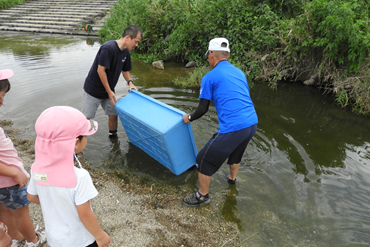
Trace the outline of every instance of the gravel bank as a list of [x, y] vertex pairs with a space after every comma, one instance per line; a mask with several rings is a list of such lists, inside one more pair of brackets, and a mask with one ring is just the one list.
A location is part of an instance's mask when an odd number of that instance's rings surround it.
[[[78, 156], [83, 166], [89, 170], [99, 194], [96, 198], [92, 200], [91, 204], [101, 226], [112, 238], [111, 246], [122, 246], [126, 247], [133, 246], [164, 246], [173, 247], [208, 246], [242, 246], [239, 237], [239, 231], [236, 224], [225, 221], [220, 214], [220, 208], [223, 203], [216, 195], [212, 195], [212, 203], [198, 208], [190, 208], [181, 204], [182, 196], [194, 192], [185, 186], [173, 188], [167, 185], [146, 186], [141, 183], [139, 178], [132, 176], [129, 183], [102, 171], [90, 168], [88, 162], [84, 161], [82, 153]], [[34, 160], [34, 139], [20, 139], [16, 137], [20, 132], [11, 128], [11, 121], [3, 120], [0, 124], [12, 140], [28, 172]], [[35, 225], [44, 228], [40, 205], [31, 204], [30, 213]]]

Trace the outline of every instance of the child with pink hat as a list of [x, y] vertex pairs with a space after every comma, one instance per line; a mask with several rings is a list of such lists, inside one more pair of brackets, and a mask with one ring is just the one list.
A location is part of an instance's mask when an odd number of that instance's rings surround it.
[[[44, 232], [35, 231], [32, 221], [29, 215], [29, 210], [28, 206], [30, 203], [27, 199], [27, 185], [29, 176], [28, 172], [24, 169], [23, 162], [19, 157], [13, 143], [1, 127], [0, 130], [0, 212], [1, 220], [7, 225], [10, 237], [13, 238], [11, 247], [20, 246], [25, 238], [26, 242], [24, 246], [30, 247], [43, 245], [42, 244], [46, 241]], [[13, 71], [9, 69], [0, 70], [0, 106], [3, 106], [4, 97], [10, 89], [9, 79], [14, 75]]]
[[[101, 229], [96, 218], [90, 207], [90, 200], [97, 196], [98, 192], [95, 187], [89, 174], [80, 164], [75, 153], [79, 153], [86, 147], [87, 141], [87, 136], [94, 134], [97, 130], [98, 126], [97, 122], [88, 119], [77, 109], [67, 106], [56, 106], [49, 108], [42, 112], [36, 122], [35, 127], [37, 135], [35, 145], [35, 161], [31, 168], [31, 177], [27, 197], [29, 201], [40, 204], [45, 222], [45, 226], [48, 244], [53, 247], [61, 247], [108, 246], [111, 240], [107, 233]], [[81, 168], [74, 167], [74, 159], [76, 159]]]

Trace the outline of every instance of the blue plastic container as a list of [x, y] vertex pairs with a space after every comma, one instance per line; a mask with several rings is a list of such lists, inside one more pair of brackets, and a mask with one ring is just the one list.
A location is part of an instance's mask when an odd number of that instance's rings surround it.
[[128, 137], [130, 142], [134, 144], [177, 175], [182, 173], [195, 165], [197, 152], [192, 130], [190, 124], [185, 124], [182, 117], [185, 113], [177, 109], [159, 101], [137, 91], [133, 90], [130, 93], [116, 103], [116, 110]]

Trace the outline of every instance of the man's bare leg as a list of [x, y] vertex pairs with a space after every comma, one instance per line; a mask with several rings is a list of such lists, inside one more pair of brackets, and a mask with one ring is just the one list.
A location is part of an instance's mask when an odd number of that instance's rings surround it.
[[230, 180], [235, 180], [239, 169], [240, 167], [240, 163], [237, 164], [229, 165], [230, 169], [230, 175], [229, 173], [228, 177]]
[[209, 192], [209, 187], [211, 179], [211, 176], [209, 176], [202, 174], [198, 172], [198, 177], [199, 187], [199, 193], [203, 195], [207, 195]]

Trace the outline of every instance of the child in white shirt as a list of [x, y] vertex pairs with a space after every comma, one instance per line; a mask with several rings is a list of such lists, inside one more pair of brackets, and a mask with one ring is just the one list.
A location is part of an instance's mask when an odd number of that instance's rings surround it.
[[82, 168], [78, 168], [74, 166], [74, 153], [79, 153], [86, 147], [87, 141], [87, 136], [94, 134], [97, 130], [98, 126], [97, 122], [88, 119], [78, 110], [74, 108], [66, 106], [56, 106], [47, 109], [40, 115], [36, 122], [35, 127], [37, 135], [35, 145], [35, 161], [31, 168], [31, 179], [29, 184], [27, 197], [31, 202], [40, 203], [44, 219], [48, 244], [52, 247], [61, 247], [108, 246], [111, 240], [107, 233], [101, 229], [95, 216], [90, 207], [90, 200], [97, 196], [98, 193], [88, 172]]

